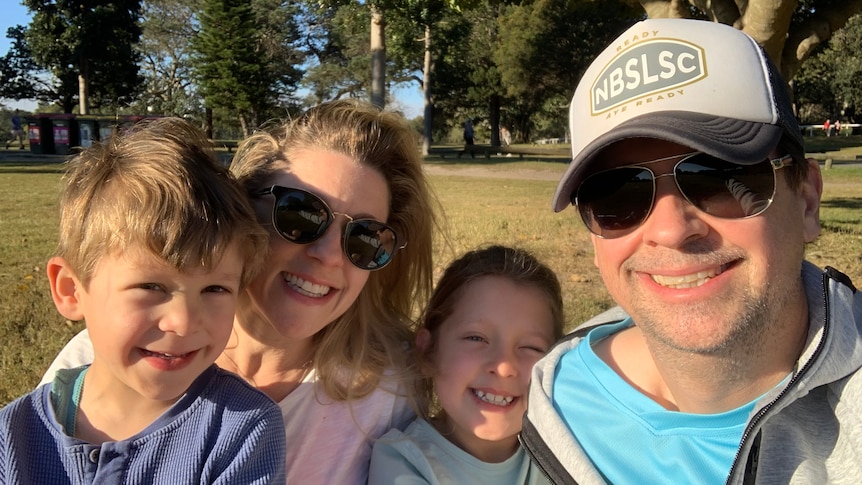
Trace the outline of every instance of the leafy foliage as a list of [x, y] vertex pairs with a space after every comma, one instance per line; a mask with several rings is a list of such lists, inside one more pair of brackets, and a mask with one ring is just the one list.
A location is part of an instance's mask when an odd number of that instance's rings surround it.
[[306, 104], [316, 104], [327, 100], [345, 97], [367, 97], [370, 89], [370, 74], [371, 64], [369, 40], [370, 36], [370, 10], [357, 2], [331, 2], [307, 3], [304, 13], [309, 21], [305, 39], [311, 65], [302, 83], [309, 91], [309, 98]]
[[291, 45], [295, 35], [291, 13], [275, 0], [202, 0], [202, 11], [199, 18], [200, 30], [192, 41], [192, 64], [200, 92], [208, 107], [234, 113], [240, 118], [245, 135], [271, 114], [282, 98], [293, 93], [301, 73], [297, 66], [299, 59]]
[[513, 113], [512, 123], [520, 134], [529, 134], [537, 118], [549, 117], [553, 120], [551, 137], [561, 137], [565, 134], [566, 107], [573, 91], [584, 71], [595, 56], [624, 29], [643, 17], [643, 11], [616, 0], [601, 2], [570, 0], [539, 0], [534, 3], [511, 6], [501, 19], [500, 43], [494, 55], [509, 97], [513, 99], [518, 110]]
[[862, 53], [862, 14], [858, 14], [849, 20], [845, 27], [831, 39], [827, 55], [832, 57], [833, 77], [832, 83], [833, 89], [841, 104], [841, 108], [845, 115], [853, 117], [857, 109], [862, 106]]
[[[24, 0], [24, 4], [33, 12], [33, 18], [25, 37], [30, 53], [35, 64], [51, 72], [55, 79], [53, 86], [53, 95], [65, 112], [71, 112], [73, 103], [79, 94], [78, 77], [84, 85], [85, 91], [89, 93], [90, 99], [84, 100], [83, 105], [97, 107], [104, 104], [125, 105], [132, 101], [139, 91], [142, 79], [138, 75], [139, 54], [134, 50], [134, 45], [139, 41], [141, 30], [138, 22], [140, 15], [140, 0], [121, 0], [117, 1], [97, 0]], [[50, 91], [42, 91], [44, 97]]]
[[195, 22], [195, 13], [200, 9], [200, 0], [146, 0], [143, 5], [142, 28], [142, 36], [139, 48], [141, 55], [141, 68], [145, 81], [145, 89], [135, 107], [135, 111], [188, 117], [201, 112], [203, 104], [194, 87], [190, 63], [191, 52], [190, 43], [195, 34], [193, 26]]
[[797, 104], [802, 107], [799, 114], [804, 123], [820, 123], [824, 118], [839, 119], [854, 121], [857, 107], [862, 106], [862, 85], [859, 81], [862, 77], [862, 14], [857, 14], [820, 49], [806, 61], [793, 81]]
[[26, 28], [19, 25], [8, 29], [7, 38], [12, 39], [12, 47], [0, 61], [0, 98], [17, 99], [37, 98], [41, 92], [33, 76], [26, 75], [39, 69], [33, 61], [25, 40]]

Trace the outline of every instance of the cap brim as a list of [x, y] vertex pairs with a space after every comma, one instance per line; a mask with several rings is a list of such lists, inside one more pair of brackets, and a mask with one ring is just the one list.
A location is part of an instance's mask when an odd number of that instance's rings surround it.
[[607, 133], [595, 139], [575, 156], [559, 183], [553, 201], [554, 212], [560, 212], [571, 204], [571, 194], [578, 186], [582, 177], [593, 158], [603, 149], [620, 140], [631, 138], [651, 138], [672, 142], [730, 161], [741, 164], [753, 164], [764, 160], [778, 143], [783, 133], [783, 127], [766, 123], [753, 122], [689, 112], [666, 111], [647, 114], [624, 122]]

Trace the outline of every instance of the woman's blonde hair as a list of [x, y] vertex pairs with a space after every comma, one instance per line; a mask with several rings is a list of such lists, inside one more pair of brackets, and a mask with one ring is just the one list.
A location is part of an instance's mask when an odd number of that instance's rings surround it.
[[427, 301], [432, 285], [432, 242], [437, 206], [424, 174], [416, 136], [402, 115], [382, 111], [368, 103], [354, 100], [339, 100], [318, 105], [294, 119], [274, 125], [255, 133], [241, 143], [230, 169], [249, 195], [268, 186], [285, 165], [290, 166], [290, 155], [302, 150], [315, 149], [331, 151], [347, 155], [363, 166], [373, 168], [385, 178], [390, 192], [389, 224], [406, 244], [383, 269], [372, 272], [357, 299], [346, 312], [315, 335], [316, 347], [312, 362], [325, 392], [334, 399], [344, 400], [363, 397], [376, 389], [385, 373], [394, 370], [399, 377], [408, 377], [413, 367], [409, 359], [412, 342], [412, 322], [416, 303]]

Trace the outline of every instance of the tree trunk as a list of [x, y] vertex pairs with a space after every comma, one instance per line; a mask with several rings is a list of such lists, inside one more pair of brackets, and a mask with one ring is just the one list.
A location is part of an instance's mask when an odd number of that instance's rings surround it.
[[240, 113], [239, 116], [239, 120], [241, 127], [241, 131], [243, 135], [243, 139], [249, 136], [249, 123], [246, 116], [242, 113]]
[[206, 107], [205, 112], [204, 131], [208, 139], [213, 139], [213, 111], [211, 107]]
[[81, 61], [78, 78], [79, 90], [79, 114], [84, 115], [88, 114], [88, 98], [89, 94], [88, 85], [89, 71], [87, 59]]
[[423, 136], [422, 152], [423, 156], [427, 156], [429, 152], [432, 139], [432, 127], [433, 105], [431, 95], [432, 69], [431, 40], [431, 29], [429, 25], [426, 25], [424, 42], [425, 48], [424, 54], [423, 75], [423, 90], [424, 100], [423, 123]]
[[371, 36], [370, 40], [371, 58], [371, 90], [370, 97], [371, 103], [382, 109], [385, 105], [385, 64], [386, 60], [385, 41], [385, 21], [383, 11], [378, 5], [371, 4]]

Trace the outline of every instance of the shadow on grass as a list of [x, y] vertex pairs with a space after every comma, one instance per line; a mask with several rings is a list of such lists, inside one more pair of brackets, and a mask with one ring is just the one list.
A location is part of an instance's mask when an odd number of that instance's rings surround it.
[[862, 227], [860, 227], [860, 219], [856, 216], [862, 208], [862, 198], [846, 197], [839, 197], [837, 198], [831, 198], [821, 201], [821, 208], [840, 210], [845, 211], [841, 214], [853, 214], [854, 216], [841, 218], [831, 217], [825, 220], [821, 218], [821, 227], [824, 232], [830, 232], [840, 234], [850, 234], [857, 235], [862, 234]]
[[852, 198], [844, 197], [842, 198], [831, 198], [821, 201], [821, 207], [825, 208], [857, 210], [862, 210], [862, 198]]
[[9, 165], [0, 163], [0, 175], [9, 174], [9, 175], [16, 174], [20, 175], [25, 174], [59, 174], [63, 173], [63, 165], [59, 163], [55, 165], [46, 165], [42, 164], [34, 165]]
[[[432, 147], [429, 151], [429, 155], [424, 158], [425, 163], [441, 165], [457, 165], [461, 164], [480, 165], [499, 165], [530, 161], [568, 164], [571, 160], [571, 155], [569, 149], [547, 149], [548, 153], [534, 154], [524, 154], [522, 158], [515, 154], [508, 156], [504, 153], [494, 153], [493, 148], [486, 145], [476, 145], [475, 157], [471, 157], [469, 150], [465, 152], [463, 146]], [[517, 145], [513, 147], [514, 151], [518, 149]], [[485, 152], [492, 152], [486, 157]]]
[[17, 160], [11, 161], [0, 160], [0, 174], [57, 174], [62, 173], [64, 168], [63, 164], [64, 160], [52, 161], [47, 161], [43, 160], [30, 162]]
[[827, 222], [821, 222], [821, 231], [824, 233], [830, 233], [848, 235], [862, 235], [862, 230], [859, 229], [858, 221], [854, 220], [834, 220]]
[[848, 150], [854, 148], [859, 147], [859, 153], [862, 154], [862, 135], [853, 135], [851, 136], [834, 136], [828, 137], [822, 136], [804, 137], [804, 140], [806, 152], [827, 152], [843, 150]]

